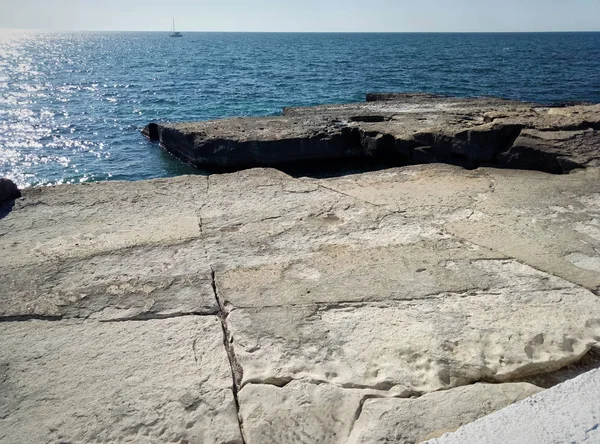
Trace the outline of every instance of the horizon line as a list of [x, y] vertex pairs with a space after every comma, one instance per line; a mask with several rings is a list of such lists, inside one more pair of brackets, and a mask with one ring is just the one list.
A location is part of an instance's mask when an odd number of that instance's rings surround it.
[[[420, 31], [321, 31], [266, 31], [268, 30], [256, 31], [210, 30], [180, 30], [181, 33], [218, 33], [241, 34], [539, 34], [562, 33], [600, 33], [600, 30], [544, 30], [522, 31]], [[170, 33], [170, 30], [126, 30], [94, 29], [60, 29], [26, 28], [4, 28], [0, 27], [0, 32], [5, 31], [55, 32], [104, 32], [108, 33], [112, 32], [129, 33]]]

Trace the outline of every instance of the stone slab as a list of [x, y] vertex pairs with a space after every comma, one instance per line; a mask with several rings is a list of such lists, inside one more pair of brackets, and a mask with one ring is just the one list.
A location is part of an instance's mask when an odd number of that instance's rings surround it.
[[[362, 409], [381, 398], [418, 396], [480, 382], [551, 381], [546, 375], [566, 366], [559, 381], [578, 373], [582, 356], [596, 356], [600, 339], [599, 262], [600, 258], [600, 194], [598, 169], [590, 168], [564, 176], [484, 168], [472, 171], [446, 165], [424, 165], [324, 179], [294, 178], [275, 170], [259, 169], [208, 177], [186, 177], [135, 183], [110, 183], [29, 190], [0, 223], [0, 324], [2, 331], [3, 381], [12, 381], [3, 404], [10, 414], [0, 421], [11, 432], [29, 420], [14, 402], [30, 398], [36, 417], [53, 417], [55, 399], [74, 399], [65, 411], [90, 402], [90, 409], [104, 411], [94, 398], [101, 389], [84, 378], [96, 380], [124, 396], [137, 399], [123, 374], [141, 368], [149, 381], [156, 379], [160, 390], [141, 385], [142, 395], [162, 406], [161, 397], [180, 390], [166, 375], [190, 370], [177, 356], [189, 329], [186, 313], [211, 314], [220, 310], [213, 289], [213, 279], [227, 318], [247, 442], [282, 442], [307, 439], [302, 430], [324, 440], [347, 439]], [[119, 441], [110, 424], [139, 423], [114, 427], [116, 433], [140, 442], [158, 436], [152, 420], [143, 423], [114, 407], [114, 418], [89, 427], [80, 425], [78, 412], [61, 426], [62, 435], [86, 442]], [[215, 423], [225, 414], [227, 424], [237, 421], [230, 407], [233, 380], [229, 372], [227, 387], [214, 389], [199, 403], [185, 395], [184, 404], [204, 409], [202, 430], [221, 433]], [[57, 382], [48, 395], [31, 381], [48, 376], [31, 364], [40, 361]], [[200, 432], [192, 426], [192, 440], [236, 442], [238, 435], [197, 438]], [[11, 358], [23, 371], [23, 381], [11, 373]], [[195, 356], [199, 361], [212, 358], [211, 347]], [[23, 321], [32, 317], [63, 319], [57, 322]], [[216, 326], [198, 335], [217, 339]], [[170, 333], [175, 345], [156, 346]], [[173, 407], [174, 418], [193, 414]], [[178, 431], [169, 432], [174, 440], [188, 439]], [[195, 388], [207, 385], [185, 376]], [[82, 420], [95, 424], [86, 409]], [[100, 430], [96, 439], [83, 430]], [[82, 386], [90, 389], [86, 398], [80, 393]], [[203, 363], [197, 376], [204, 381]]]
[[600, 275], [594, 265], [600, 258], [600, 169], [590, 169], [565, 176], [551, 176], [540, 173], [490, 170], [485, 170], [494, 180], [494, 193], [475, 207], [482, 215], [477, 219], [449, 221], [445, 226], [448, 232], [463, 239], [517, 259], [594, 291], [600, 291]]
[[441, 162], [472, 168], [487, 165], [561, 173], [588, 166], [598, 166], [597, 146], [600, 141], [600, 105], [583, 105], [555, 108], [492, 98], [462, 98], [409, 94], [387, 95], [384, 101], [285, 109], [282, 116], [239, 118], [197, 122], [149, 123], [141, 132], [187, 162], [202, 168], [237, 169], [249, 167], [308, 164], [318, 167], [327, 162], [335, 163], [345, 159], [356, 159], [360, 163], [375, 158], [392, 164], [429, 163]]
[[420, 221], [429, 221], [450, 236], [493, 251], [497, 254], [514, 258], [594, 291], [600, 288], [600, 273], [596, 270], [600, 255], [600, 170], [592, 168], [561, 176], [529, 171], [499, 170], [489, 168], [467, 171], [447, 166], [402, 168], [326, 180], [323, 185], [349, 196], [399, 211], [407, 218], [412, 217]]
[[432, 298], [400, 301], [318, 304], [236, 309], [227, 318], [238, 363], [243, 370], [242, 385], [250, 383], [270, 383], [279, 385], [298, 379], [328, 382], [345, 387], [379, 389], [392, 393], [405, 392], [425, 393], [481, 381], [509, 381], [535, 374], [551, 372], [579, 359], [599, 343], [600, 337], [600, 304], [597, 296], [584, 289], [511, 260], [484, 260], [472, 262], [472, 266], [502, 276], [514, 286], [500, 283], [485, 290], [476, 290], [464, 293], [444, 293]]
[[362, 399], [371, 392], [364, 390], [345, 389], [328, 384], [315, 384], [299, 381], [294, 381], [282, 388], [271, 385], [253, 384], [246, 385], [238, 394], [240, 402], [240, 413], [244, 427], [245, 444], [318, 443], [346, 443]]
[[242, 443], [232, 391], [231, 371], [223, 344], [221, 324], [216, 316], [199, 316], [137, 322], [132, 321], [111, 323], [59, 321], [0, 322], [0, 443], [8, 444], [128, 442], [161, 443], [167, 442], [212, 443]]
[[239, 392], [240, 410], [247, 444], [312, 443], [350, 444], [365, 443], [416, 443], [429, 434], [456, 428], [540, 391], [537, 387], [526, 383], [480, 384], [425, 395], [419, 398], [384, 398], [381, 392], [375, 390], [346, 388], [324, 383], [320, 384], [303, 381], [293, 381], [283, 387], [261, 384], [248, 384]]
[[104, 320], [192, 313], [215, 313], [218, 308], [212, 288], [211, 272], [200, 231], [197, 207], [206, 190], [207, 177], [183, 176], [175, 179], [128, 183], [115, 182], [81, 186], [63, 186], [26, 190], [11, 213], [0, 221], [0, 281], [4, 282], [0, 290], [0, 317], [38, 316], [47, 317], [96, 317]]
[[73, 186], [64, 185], [23, 190], [23, 198], [16, 201], [15, 207], [0, 223], [0, 266], [18, 266], [40, 263], [47, 260], [57, 261], [62, 259], [88, 257], [92, 255], [138, 246], [180, 242], [198, 238], [200, 234], [196, 212], [196, 202], [201, 201], [206, 189], [206, 176], [182, 176], [177, 178], [132, 182], [106, 182]]

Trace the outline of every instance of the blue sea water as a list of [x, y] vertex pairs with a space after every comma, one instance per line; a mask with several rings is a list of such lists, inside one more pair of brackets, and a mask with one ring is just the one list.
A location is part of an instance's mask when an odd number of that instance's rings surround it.
[[93, 181], [110, 179], [135, 180], [195, 172], [140, 136], [139, 130], [149, 121], [200, 120], [233, 116], [278, 114], [284, 106], [361, 101], [367, 92], [384, 91], [430, 92], [463, 96], [489, 95], [542, 102], [581, 100], [600, 103], [600, 33], [488, 34], [335, 34], [187, 33], [180, 39], [169, 38], [167, 33], [52, 33], [0, 31], [0, 177], [9, 177], [22, 186]]

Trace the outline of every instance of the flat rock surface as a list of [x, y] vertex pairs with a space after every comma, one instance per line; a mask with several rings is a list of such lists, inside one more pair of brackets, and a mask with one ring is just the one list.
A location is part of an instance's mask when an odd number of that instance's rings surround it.
[[294, 381], [282, 388], [271, 385], [248, 385], [239, 392], [240, 411], [244, 426], [246, 444], [311, 443], [346, 443], [363, 399], [373, 393], [366, 390], [346, 389], [330, 384], [315, 384], [299, 381]]
[[243, 388], [239, 394], [242, 418], [245, 425], [246, 444], [253, 444], [309, 442], [328, 443], [374, 443], [378, 442], [415, 443], [427, 439], [428, 435], [456, 429], [462, 425], [472, 421], [542, 390], [530, 384], [501, 384], [495, 385], [479, 384], [427, 395], [414, 399], [386, 398], [379, 397], [376, 391], [371, 390], [342, 388], [334, 385], [294, 381], [282, 388], [269, 385], [249, 385]]
[[474, 267], [503, 270], [507, 274], [516, 267], [515, 275], [531, 273], [531, 280], [541, 282], [546, 289], [491, 288], [486, 291], [444, 294], [423, 300], [360, 304], [311, 305], [234, 310], [228, 318], [238, 361], [244, 370], [242, 383], [282, 383], [296, 378], [330, 382], [347, 387], [366, 387], [398, 393], [424, 393], [484, 380], [505, 381], [555, 370], [585, 355], [600, 336], [600, 305], [595, 295], [508, 261], [473, 262]]
[[171, 442], [208, 443], [242, 443], [231, 385], [231, 373], [222, 341], [221, 324], [216, 316], [187, 317], [139, 322], [99, 323], [95, 322], [75, 323], [71, 321], [54, 322], [38, 321], [0, 323], [0, 443], [111, 443], [134, 442], [157, 443]]
[[0, 281], [4, 283], [0, 298], [0, 317], [38, 316], [47, 317], [95, 317], [99, 319], [124, 319], [147, 316], [193, 313], [215, 313], [218, 309], [211, 285], [211, 272], [200, 237], [199, 220], [196, 213], [196, 203], [206, 191], [206, 177], [182, 177], [168, 181], [160, 180], [130, 184], [111, 182], [73, 187], [27, 190], [25, 197], [17, 201], [15, 208], [0, 224]]
[[600, 443], [600, 404], [598, 400], [600, 396], [600, 370], [595, 370], [515, 404], [463, 427], [454, 433], [445, 435], [438, 439], [430, 440], [427, 444], [464, 444], [487, 443], [492, 444], [517, 443], [545, 444], [576, 443]]
[[[254, 169], [228, 174], [125, 183], [118, 182], [27, 190], [0, 223], [0, 287], [1, 368], [10, 384], [0, 421], [0, 437], [28, 430], [55, 414], [56, 405], [69, 412], [82, 404], [82, 413], [69, 413], [70, 420], [31, 432], [37, 442], [58, 441], [57, 430], [73, 442], [116, 441], [118, 436], [181, 441], [190, 432], [189, 442], [233, 442], [240, 439], [238, 417], [246, 442], [358, 442], [397, 436], [398, 422], [371, 418], [396, 417], [401, 400], [417, 403], [440, 395], [439, 405], [452, 405], [452, 392], [479, 383], [540, 382], [545, 388], [595, 366], [600, 334], [600, 169], [592, 166], [564, 175], [485, 168], [471, 170], [435, 163], [323, 179], [295, 178], [273, 169]], [[145, 399], [131, 411], [160, 411], [156, 420], [113, 409], [115, 428], [101, 418], [99, 425], [84, 427], [92, 410], [104, 406], [102, 384], [119, 399]], [[455, 428], [465, 422], [457, 412], [445, 422], [430, 421], [434, 431], [413, 418], [406, 441], [423, 438], [430, 432]], [[507, 394], [486, 389], [479, 407], [464, 417], [479, 417], [510, 403]], [[57, 383], [35, 386], [37, 365], [43, 361]], [[216, 359], [228, 372], [214, 390], [202, 382], [216, 371]], [[177, 404], [182, 386], [196, 387], [199, 398]], [[164, 426], [169, 439], [155, 438]]]

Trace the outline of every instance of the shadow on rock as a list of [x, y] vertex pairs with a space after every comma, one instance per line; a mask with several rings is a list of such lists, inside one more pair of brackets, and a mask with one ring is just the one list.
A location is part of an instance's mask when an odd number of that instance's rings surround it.
[[600, 351], [596, 349], [592, 349], [579, 360], [571, 364], [556, 371], [550, 373], [534, 375], [520, 380], [520, 382], [527, 382], [542, 388], [550, 388], [569, 380], [573, 379], [592, 370], [600, 368]]
[[15, 200], [7, 200], [9, 201], [0, 202], [0, 220], [6, 217], [12, 210], [15, 204]]
[[324, 179], [381, 170], [396, 167], [406, 166], [409, 164], [401, 159], [377, 158], [365, 158], [354, 159], [339, 159], [322, 161], [317, 163], [312, 161], [292, 163], [276, 166], [277, 169], [293, 177], [309, 177], [317, 179]]

